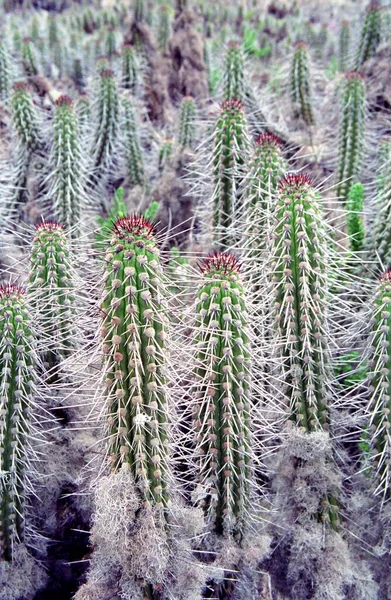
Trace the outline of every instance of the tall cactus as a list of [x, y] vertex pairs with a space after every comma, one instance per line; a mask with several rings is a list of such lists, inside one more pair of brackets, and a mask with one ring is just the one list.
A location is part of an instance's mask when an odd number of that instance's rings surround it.
[[315, 120], [312, 97], [311, 84], [311, 77], [310, 64], [307, 43], [300, 41], [295, 44], [292, 58], [290, 76], [290, 90], [295, 116], [302, 119], [308, 126], [315, 125]]
[[167, 399], [164, 371], [166, 362], [165, 337], [167, 317], [163, 303], [162, 274], [157, 246], [152, 225], [142, 217], [132, 216], [119, 219], [115, 224], [106, 255], [106, 279], [104, 295], [101, 306], [103, 315], [102, 332], [108, 413], [107, 422], [108, 456], [112, 472], [117, 472], [123, 463], [128, 463], [136, 481], [142, 490], [147, 501], [158, 507], [166, 507], [168, 496]]
[[23, 291], [15, 285], [0, 286], [0, 368], [1, 372], [0, 385], [0, 472], [0, 550], [1, 558], [8, 561], [12, 560], [14, 545], [18, 542], [23, 542], [25, 538], [26, 500], [31, 488], [31, 479], [34, 471], [33, 466], [34, 451], [33, 442], [37, 435], [33, 416], [34, 399], [37, 371], [36, 343], [31, 328], [31, 320]]
[[183, 98], [180, 109], [178, 132], [178, 145], [184, 148], [190, 148], [193, 146], [195, 138], [195, 131], [196, 127], [195, 124], [196, 108], [194, 99], [191, 96]]
[[386, 269], [391, 265], [391, 138], [387, 137], [381, 141], [378, 154], [378, 169], [376, 186], [375, 205], [375, 213], [373, 225], [369, 238], [369, 249], [371, 258], [377, 261], [380, 259]]
[[197, 344], [196, 367], [196, 380], [194, 388], [195, 408], [195, 425], [199, 455], [199, 476], [203, 498], [203, 506], [208, 527], [219, 534], [232, 534], [240, 539], [249, 523], [248, 516], [250, 501], [251, 458], [250, 421], [250, 351], [247, 324], [246, 302], [237, 260], [228, 254], [216, 254], [205, 259], [202, 266], [203, 280], [198, 292], [196, 314], [196, 340]]
[[341, 24], [339, 34], [339, 46], [338, 50], [339, 52], [339, 67], [340, 71], [344, 72], [348, 69], [349, 53], [351, 40], [351, 36], [350, 21], [344, 20]]
[[383, 500], [389, 500], [391, 496], [391, 381], [390, 377], [391, 369], [391, 314], [390, 310], [391, 294], [391, 272], [387, 271], [382, 276], [377, 289], [373, 310], [373, 321], [372, 340], [369, 366], [371, 375], [370, 399], [368, 406], [369, 431], [371, 440], [372, 452], [372, 461], [375, 471], [376, 481], [375, 494], [381, 496]]
[[337, 196], [345, 203], [349, 192], [349, 191], [355, 180], [359, 178], [364, 154], [366, 115], [366, 98], [364, 81], [361, 75], [355, 72], [348, 72], [343, 77], [340, 93], [340, 106], [338, 140], [337, 177]]
[[226, 52], [223, 73], [223, 100], [239, 100], [243, 102], [245, 97], [245, 89], [246, 85], [245, 80], [245, 70], [244, 55], [240, 44], [235, 42], [229, 42]]
[[381, 25], [382, 7], [380, 3], [381, 2], [373, 1], [367, 7], [359, 44], [355, 60], [355, 70], [359, 70], [365, 61], [372, 57], [376, 51], [381, 39]]
[[240, 186], [243, 180], [248, 151], [247, 125], [242, 104], [236, 100], [228, 100], [223, 102], [220, 114], [215, 125], [214, 138], [214, 145], [212, 157], [213, 173], [213, 191], [212, 195], [213, 211], [212, 224], [214, 241], [219, 248], [228, 248], [237, 240], [238, 236], [237, 224], [242, 216], [242, 207], [241, 198], [238, 194]]
[[129, 44], [124, 44], [122, 55], [122, 84], [124, 88], [130, 90], [134, 95], [138, 89], [139, 81], [139, 73], [138, 75], [139, 67], [137, 57], [133, 46]]
[[35, 49], [31, 38], [25, 37], [22, 41], [22, 45], [21, 49], [22, 55], [23, 68], [26, 76], [30, 76], [37, 75], [39, 71]]
[[10, 94], [11, 82], [10, 57], [7, 50], [5, 46], [4, 41], [0, 41], [0, 100], [4, 102], [8, 100]]
[[125, 97], [122, 102], [124, 117], [123, 125], [124, 141], [127, 165], [127, 171], [131, 185], [145, 185], [145, 172], [143, 156], [136, 124], [136, 120], [135, 115], [134, 108], [131, 98]]
[[164, 5], [160, 7], [159, 16], [157, 35], [158, 46], [160, 51], [164, 54], [168, 49], [168, 45], [171, 33], [171, 12], [168, 6]]

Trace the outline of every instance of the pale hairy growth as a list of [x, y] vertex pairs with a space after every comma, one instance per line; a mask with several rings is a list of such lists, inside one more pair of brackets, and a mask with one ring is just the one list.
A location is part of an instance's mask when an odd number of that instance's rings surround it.
[[0, 600], [19, 600], [23, 597], [23, 600], [33, 600], [38, 590], [44, 587], [47, 581], [47, 573], [31, 555], [23, 544], [16, 544], [14, 547], [13, 562], [0, 561]]

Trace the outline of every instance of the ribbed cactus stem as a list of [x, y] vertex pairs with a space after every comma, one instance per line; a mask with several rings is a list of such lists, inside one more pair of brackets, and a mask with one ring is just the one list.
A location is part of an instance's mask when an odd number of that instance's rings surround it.
[[11, 83], [10, 60], [7, 50], [3, 41], [1, 41], [0, 44], [0, 98], [3, 102], [8, 100], [10, 93]]
[[363, 251], [365, 234], [364, 225], [364, 217], [363, 213], [364, 205], [364, 188], [361, 183], [357, 182], [350, 189], [347, 200], [347, 230], [348, 232], [350, 249], [354, 252]]
[[124, 117], [123, 129], [125, 138], [124, 143], [126, 152], [127, 168], [130, 183], [134, 185], [144, 185], [145, 181], [145, 173], [143, 157], [138, 134], [133, 103], [131, 99], [126, 97], [122, 101]]
[[243, 102], [245, 98], [245, 72], [244, 55], [240, 44], [235, 42], [230, 42], [228, 45], [225, 57], [223, 76], [223, 90], [224, 100], [238, 100]]
[[117, 143], [119, 128], [119, 99], [116, 79], [113, 71], [109, 69], [103, 69], [100, 74], [100, 86], [98, 102], [97, 128], [94, 139], [93, 149], [94, 153], [93, 166], [98, 171], [107, 170], [112, 164]]
[[290, 76], [290, 87], [291, 95], [295, 116], [302, 119], [308, 126], [315, 125], [315, 119], [313, 107], [311, 85], [311, 76], [310, 63], [307, 44], [301, 41], [295, 44], [292, 58]]
[[376, 186], [375, 207], [375, 212], [373, 225], [370, 237], [371, 255], [376, 262], [380, 259], [385, 266], [391, 265], [391, 137], [386, 137], [381, 141], [378, 153], [378, 169]]
[[275, 208], [272, 241], [272, 275], [275, 298], [274, 302], [275, 328], [279, 343], [282, 362], [282, 378], [287, 386], [284, 392], [288, 402], [290, 418], [307, 431], [315, 431], [328, 427], [328, 408], [329, 354], [327, 340], [326, 304], [327, 284], [327, 249], [326, 234], [322, 219], [322, 214], [317, 196], [306, 176], [300, 175], [288, 175], [280, 183]]
[[219, 248], [228, 248], [234, 243], [238, 236], [237, 223], [242, 215], [242, 205], [241, 198], [237, 194], [243, 179], [248, 152], [247, 125], [242, 104], [236, 100], [228, 100], [223, 102], [221, 112], [215, 125], [214, 138], [214, 145], [212, 158], [213, 170], [213, 184], [214, 188], [212, 193], [213, 211], [212, 223], [214, 241]]
[[170, 38], [171, 32], [171, 14], [170, 10], [168, 6], [161, 6], [159, 13], [159, 18], [157, 36], [158, 45], [160, 52], [165, 53], [168, 49], [168, 43]]
[[[50, 370], [57, 366], [71, 354], [76, 345], [75, 324], [75, 301], [71, 270], [72, 269], [67, 237], [62, 226], [54, 222], [43, 222], [36, 227], [36, 232], [32, 243], [28, 287], [28, 293], [30, 304], [35, 311], [35, 316], [39, 324], [39, 328], [44, 339], [42, 359], [46, 368]], [[55, 378], [58, 374], [52, 371], [51, 375]]]
[[91, 120], [91, 103], [89, 97], [85, 94], [81, 94], [78, 99], [75, 106], [75, 110], [77, 119], [78, 127], [81, 137], [85, 139], [88, 132]]
[[140, 23], [144, 21], [145, 21], [146, 15], [146, 11], [145, 0], [134, 0], [134, 19], [136, 23]]
[[38, 120], [36, 111], [27, 84], [23, 82], [14, 83], [12, 101], [11, 100], [13, 124], [17, 134], [20, 144], [29, 152], [34, 151], [38, 146], [40, 139]]
[[375, 472], [376, 483], [375, 494], [381, 496], [385, 500], [390, 499], [391, 493], [391, 358], [391, 272], [387, 271], [381, 278], [376, 294], [373, 311], [373, 324], [370, 363], [371, 380], [370, 397], [368, 408], [369, 429], [372, 451], [372, 461]]
[[142, 217], [132, 216], [119, 219], [114, 226], [112, 236], [106, 252], [106, 279], [104, 295], [101, 306], [103, 316], [102, 333], [107, 391], [107, 423], [108, 455], [112, 472], [117, 472], [123, 463], [128, 463], [137, 482], [148, 502], [160, 507], [166, 506], [168, 495], [167, 403], [164, 370], [167, 358], [165, 347], [165, 336], [167, 317], [163, 304], [162, 273], [157, 246], [152, 225]]
[[251, 466], [250, 411], [249, 389], [250, 381], [250, 351], [247, 327], [246, 301], [237, 260], [228, 254], [216, 254], [206, 259], [202, 265], [203, 280], [198, 292], [196, 315], [196, 337], [197, 341], [195, 399], [195, 425], [199, 455], [199, 476], [204, 498], [203, 506], [208, 526], [218, 534], [232, 534], [240, 538], [248, 525], [248, 514], [250, 499]]
[[196, 108], [195, 101], [191, 96], [183, 98], [180, 109], [178, 133], [178, 145], [184, 148], [190, 148], [193, 146], [195, 138], [195, 133], [196, 125], [195, 127]]
[[130, 90], [134, 95], [137, 90], [138, 84], [138, 73], [139, 67], [135, 50], [130, 44], [125, 44], [123, 48], [122, 59], [122, 84], [124, 88]]
[[82, 151], [78, 128], [77, 119], [71, 99], [67, 96], [60, 96], [56, 102], [55, 114], [53, 127], [54, 133], [54, 140], [51, 161], [52, 172], [50, 176], [49, 197], [53, 203], [53, 210], [55, 219], [63, 224], [71, 233], [73, 237], [78, 237], [83, 208], [86, 200], [84, 188], [84, 175], [82, 167]]
[[359, 44], [355, 61], [355, 70], [359, 70], [365, 61], [372, 57], [375, 54], [381, 39], [381, 27], [382, 7], [379, 2], [370, 2], [367, 8], [362, 30], [360, 42]]
[[172, 155], [173, 149], [173, 140], [170, 138], [164, 140], [159, 151], [159, 161], [158, 165], [159, 167], [159, 171], [162, 172], [166, 166], [169, 160]]
[[109, 27], [106, 35], [105, 44], [105, 53], [108, 58], [110, 62], [117, 51], [117, 33], [114, 27], [110, 26], [112, 27]]
[[12, 559], [14, 545], [18, 542], [23, 542], [25, 537], [25, 508], [26, 496], [30, 490], [31, 464], [33, 453], [30, 440], [34, 437], [31, 415], [37, 374], [37, 362], [34, 338], [31, 329], [30, 317], [26, 304], [24, 292], [16, 286], [8, 285], [0, 287], [0, 415], [0, 472], [0, 550], [1, 558], [8, 561]]
[[340, 92], [340, 107], [338, 141], [337, 186], [337, 196], [345, 203], [351, 186], [359, 177], [364, 152], [365, 136], [366, 112], [366, 98], [364, 81], [361, 74], [354, 72], [344, 74]]
[[31, 38], [23, 38], [21, 50], [22, 54], [22, 58], [24, 71], [26, 76], [30, 76], [37, 75], [38, 73], [37, 59]]
[[351, 40], [351, 33], [350, 22], [346, 20], [342, 21], [339, 33], [339, 67], [340, 71], [344, 72], [347, 70], [348, 66], [349, 53]]

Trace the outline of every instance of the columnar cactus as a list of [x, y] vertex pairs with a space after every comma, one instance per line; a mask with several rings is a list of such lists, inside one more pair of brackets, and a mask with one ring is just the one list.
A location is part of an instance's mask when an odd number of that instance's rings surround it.
[[194, 388], [195, 408], [195, 425], [199, 458], [199, 477], [203, 499], [202, 503], [208, 527], [219, 534], [232, 534], [240, 539], [249, 523], [248, 516], [250, 501], [251, 463], [250, 416], [250, 351], [247, 324], [246, 302], [237, 260], [229, 254], [217, 254], [209, 257], [202, 263], [203, 280], [198, 292], [196, 314], [196, 340], [197, 344], [196, 365], [196, 380]]
[[307, 177], [302, 175], [289, 175], [281, 180], [275, 209], [271, 251], [272, 257], [272, 276], [275, 298], [274, 303], [275, 327], [282, 359], [282, 379], [286, 385], [284, 394], [289, 404], [290, 418], [299, 426], [310, 432], [328, 428], [329, 368], [329, 355], [327, 339], [326, 307], [327, 281], [327, 247], [326, 234], [318, 199]]
[[25, 540], [26, 498], [31, 489], [31, 480], [33, 473], [33, 461], [35, 453], [32, 443], [36, 435], [33, 417], [34, 399], [37, 371], [36, 343], [31, 328], [31, 321], [24, 292], [15, 285], [0, 286], [0, 409], [0, 469], [1, 473], [0, 484], [0, 553], [3, 560], [12, 561], [14, 544]]
[[243, 102], [245, 97], [245, 68], [243, 51], [240, 44], [235, 42], [230, 42], [228, 45], [225, 57], [223, 76], [223, 100], [239, 100]]
[[178, 132], [178, 145], [184, 148], [191, 148], [194, 143], [196, 125], [195, 127], [196, 108], [194, 100], [192, 97], [184, 97], [181, 104], [180, 110]]
[[34, 317], [39, 326], [40, 333], [43, 339], [43, 348], [42, 359], [45, 366], [52, 378], [57, 378], [60, 374], [54, 370], [71, 354], [76, 345], [75, 324], [75, 300], [71, 273], [72, 269], [67, 237], [62, 226], [54, 222], [43, 222], [36, 227], [36, 232], [32, 243], [28, 287], [28, 293], [30, 304], [34, 310]]
[[98, 177], [109, 169], [113, 162], [118, 139], [119, 127], [119, 101], [118, 90], [114, 72], [109, 69], [103, 69], [100, 74], [100, 85], [98, 101], [97, 128], [94, 138], [93, 147], [93, 166], [95, 171], [94, 178]]
[[391, 383], [390, 375], [391, 371], [391, 314], [390, 310], [391, 296], [391, 271], [387, 271], [382, 276], [377, 290], [373, 312], [373, 323], [371, 352], [369, 365], [371, 376], [370, 398], [368, 406], [369, 434], [371, 439], [372, 453], [371, 459], [375, 470], [376, 478], [375, 494], [381, 496], [383, 500], [389, 500], [391, 496]]
[[387, 269], [391, 264], [391, 165], [391, 138], [387, 137], [381, 141], [378, 154], [378, 170], [376, 186], [375, 203], [375, 213], [372, 228], [369, 236], [369, 247], [370, 257], [376, 261], [380, 260]]
[[170, 38], [171, 32], [171, 14], [170, 10], [168, 6], [162, 6], [160, 9], [159, 16], [157, 36], [158, 46], [160, 51], [164, 54], [168, 49], [168, 43]]
[[22, 45], [21, 49], [22, 55], [23, 68], [26, 76], [37, 75], [38, 73], [38, 68], [37, 59], [31, 38], [23, 38]]
[[342, 21], [339, 33], [339, 67], [340, 71], [345, 72], [348, 67], [349, 55], [351, 36], [350, 22], [346, 20]]
[[77, 117], [78, 128], [82, 139], [86, 139], [89, 130], [91, 118], [91, 103], [89, 97], [85, 94], [80, 94], [75, 106], [76, 117]]
[[380, 2], [374, 1], [369, 4], [366, 10], [366, 13], [356, 57], [355, 60], [355, 70], [359, 70], [364, 62], [374, 55], [381, 40], [381, 24], [382, 8]]
[[146, 15], [146, 11], [145, 0], [134, 0], [134, 19], [136, 23], [140, 23], [144, 21], [145, 21]]
[[56, 102], [55, 114], [53, 128], [53, 145], [50, 163], [51, 169], [49, 180], [48, 198], [53, 204], [53, 211], [55, 219], [63, 224], [70, 232], [73, 237], [78, 237], [83, 208], [86, 203], [85, 182], [85, 174], [83, 170], [83, 160], [76, 115], [71, 99], [67, 96], [60, 96]]
[[11, 82], [10, 61], [7, 50], [3, 41], [1, 41], [0, 44], [0, 98], [4, 103], [8, 100], [10, 93]]
[[134, 94], [136, 93], [138, 86], [138, 81], [139, 77], [138, 73], [139, 67], [136, 54], [133, 46], [129, 44], [125, 44], [123, 48], [122, 59], [122, 84], [125, 89], [130, 90]]
[[340, 107], [338, 141], [337, 186], [337, 196], [345, 203], [351, 186], [359, 177], [363, 159], [365, 138], [366, 104], [365, 85], [362, 77], [359, 73], [353, 72], [344, 74], [340, 92]]
[[364, 226], [364, 218], [363, 214], [364, 202], [364, 188], [362, 184], [357, 182], [350, 189], [347, 200], [347, 228], [350, 248], [353, 252], [357, 252], [363, 250], [365, 233]]
[[123, 128], [125, 149], [127, 165], [127, 171], [131, 185], [144, 185], [145, 181], [145, 173], [143, 157], [139, 139], [134, 111], [134, 107], [131, 99], [126, 97], [122, 101], [124, 117]]
[[236, 100], [226, 100], [221, 107], [221, 112], [215, 125], [214, 138], [214, 145], [212, 157], [213, 171], [213, 191], [212, 196], [213, 210], [212, 223], [214, 240], [217, 246], [221, 248], [230, 247], [238, 237], [237, 224], [242, 215], [242, 204], [238, 192], [243, 179], [248, 152], [247, 125], [242, 104]]
[[308, 126], [315, 125], [315, 119], [312, 99], [310, 61], [309, 62], [308, 48], [305, 42], [300, 41], [295, 44], [292, 58], [290, 76], [290, 90], [295, 116], [302, 119]]
[[107, 421], [108, 456], [112, 472], [117, 472], [123, 463], [128, 463], [136, 481], [142, 490], [147, 501], [158, 507], [165, 507], [168, 499], [168, 465], [166, 388], [164, 372], [167, 356], [165, 348], [165, 337], [167, 317], [162, 300], [164, 296], [162, 288], [163, 282], [158, 250], [152, 225], [142, 217], [132, 216], [119, 219], [114, 226], [111, 239], [106, 252], [106, 283], [101, 307], [103, 316], [102, 334], [108, 410]]
[[158, 167], [160, 172], [162, 172], [167, 164], [169, 160], [172, 155], [173, 149], [173, 140], [170, 138], [168, 138], [163, 141], [159, 151], [159, 156]]

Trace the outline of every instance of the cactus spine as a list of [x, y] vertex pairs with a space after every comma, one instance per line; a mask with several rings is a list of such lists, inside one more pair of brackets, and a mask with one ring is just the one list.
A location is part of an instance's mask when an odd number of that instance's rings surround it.
[[102, 172], [107, 171], [113, 163], [115, 150], [117, 145], [117, 141], [119, 129], [119, 99], [117, 85], [113, 71], [109, 69], [103, 69], [100, 74], [100, 88], [98, 102], [97, 128], [94, 139], [94, 160], [93, 165], [96, 172], [95, 175], [98, 179]]
[[365, 134], [366, 107], [365, 102], [365, 85], [362, 77], [359, 73], [353, 72], [344, 74], [342, 83], [340, 112], [339, 121], [338, 145], [337, 184], [337, 196], [345, 203], [349, 192], [354, 181], [358, 179], [360, 172], [364, 152]]
[[0, 551], [2, 559], [12, 560], [13, 548], [17, 542], [23, 542], [25, 538], [25, 501], [31, 485], [30, 480], [32, 473], [32, 460], [34, 453], [31, 442], [35, 434], [32, 418], [32, 411], [37, 373], [37, 361], [34, 338], [31, 329], [30, 319], [23, 291], [14, 285], [0, 286], [0, 366], [1, 372], [0, 385], [1, 389], [0, 400], [0, 467], [1, 472], [0, 485]]
[[243, 52], [240, 45], [235, 42], [230, 42], [228, 45], [225, 58], [223, 76], [223, 96], [224, 100], [238, 100], [243, 102], [245, 98], [245, 69]]
[[208, 526], [218, 534], [226, 533], [241, 537], [248, 523], [248, 514], [250, 495], [251, 463], [251, 448], [249, 415], [250, 355], [245, 298], [237, 261], [230, 254], [218, 254], [207, 258], [202, 265], [203, 280], [198, 292], [196, 315], [197, 365], [195, 391], [196, 410], [195, 425], [199, 455], [199, 476], [204, 495], [203, 506]]
[[315, 125], [315, 120], [312, 102], [311, 78], [310, 66], [307, 43], [300, 41], [295, 44], [292, 59], [290, 77], [291, 97], [296, 118], [301, 118], [308, 126]]
[[350, 45], [351, 37], [351, 32], [350, 25], [349, 21], [344, 20], [341, 24], [339, 35], [339, 67], [340, 71], [345, 72], [348, 67], [348, 61]]
[[384, 138], [380, 145], [378, 162], [379, 166], [377, 180], [375, 206], [375, 216], [370, 238], [370, 253], [374, 259], [379, 257], [382, 263], [387, 267], [391, 264], [391, 163], [391, 138]]
[[229, 248], [237, 238], [237, 222], [242, 215], [241, 199], [238, 195], [238, 190], [243, 179], [243, 173], [246, 162], [248, 151], [247, 125], [242, 105], [238, 100], [228, 100], [223, 102], [215, 128], [214, 137], [214, 146], [212, 159], [213, 169], [213, 183], [214, 187], [212, 196], [213, 208], [213, 235], [216, 245], [221, 248]]
[[179, 119], [178, 136], [178, 145], [184, 148], [192, 148], [195, 137], [195, 124], [196, 108], [194, 100], [192, 97], [184, 97], [181, 104]]
[[130, 183], [134, 185], [144, 185], [145, 181], [145, 173], [143, 157], [137, 130], [133, 104], [131, 98], [124, 98], [122, 102], [124, 115], [124, 123], [123, 127], [125, 136], [124, 144], [125, 143], [126, 155], [128, 170], [127, 168]]
[[361, 35], [361, 37], [355, 61], [355, 70], [359, 70], [365, 61], [372, 57], [375, 54], [381, 39], [381, 12], [382, 8], [379, 2], [371, 2], [366, 9], [366, 13]]
[[376, 477], [375, 495], [382, 495], [383, 500], [389, 499], [391, 495], [391, 381], [390, 377], [391, 369], [391, 314], [390, 310], [391, 294], [391, 272], [387, 271], [382, 277], [377, 290], [373, 314], [373, 322], [372, 341], [370, 361], [371, 379], [370, 398], [368, 408], [368, 413], [372, 451], [372, 459]]
[[133, 47], [129, 44], [125, 44], [123, 48], [122, 61], [122, 84], [124, 88], [130, 90], [134, 94], [136, 93], [138, 85], [138, 70], [139, 68], [137, 60], [136, 54]]
[[171, 16], [170, 9], [166, 6], [162, 6], [160, 9], [157, 36], [158, 45], [159, 49], [163, 54], [167, 52], [168, 48], [168, 43], [170, 38], [171, 32]]
[[106, 279], [104, 295], [101, 307], [104, 315], [102, 331], [108, 406], [107, 436], [109, 440], [108, 454], [112, 472], [117, 472], [123, 463], [128, 463], [135, 478], [149, 503], [161, 507], [166, 506], [168, 495], [167, 411], [164, 372], [166, 358], [165, 335], [167, 317], [162, 302], [162, 275], [158, 250], [151, 225], [142, 217], [132, 216], [119, 219], [115, 224], [106, 255]]
[[4, 42], [0, 42], [0, 99], [5, 103], [8, 99], [10, 94], [11, 80], [11, 76], [9, 58]]
[[38, 74], [37, 60], [34, 47], [31, 38], [23, 38], [21, 50], [22, 54], [23, 68], [26, 76], [33, 76]]
[[357, 252], [363, 250], [365, 233], [364, 228], [363, 214], [364, 202], [364, 188], [362, 184], [357, 182], [350, 189], [347, 200], [347, 228], [349, 239], [350, 248], [353, 252]]

